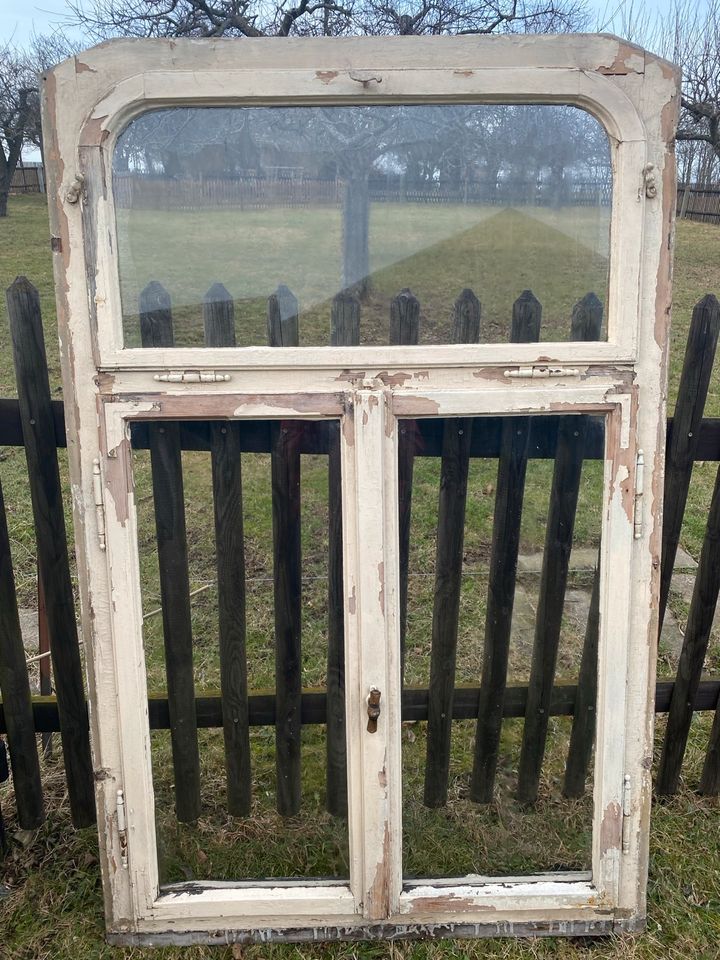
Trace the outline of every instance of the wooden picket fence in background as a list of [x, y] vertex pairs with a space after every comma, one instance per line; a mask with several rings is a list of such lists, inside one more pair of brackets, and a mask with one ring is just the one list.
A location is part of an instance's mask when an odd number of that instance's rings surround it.
[[[149, 697], [150, 727], [172, 730], [178, 820], [193, 821], [200, 813], [199, 727], [224, 728], [230, 814], [247, 815], [251, 809], [249, 727], [275, 726], [278, 770], [278, 812], [293, 816], [300, 808], [300, 721], [327, 726], [327, 805], [333, 815], [346, 812], [341, 503], [338, 424], [313, 422], [294, 434], [291, 421], [228, 423], [192, 421], [133, 426], [133, 447], [150, 450], [158, 540], [159, 565], [166, 648], [167, 694]], [[479, 430], [470, 421], [419, 420], [406, 424], [399, 443], [399, 511], [401, 642], [404, 656], [414, 461], [418, 457], [440, 457], [442, 471], [429, 687], [403, 689], [402, 720], [429, 723], [424, 802], [433, 807], [446, 803], [452, 721], [473, 718], [477, 724], [471, 797], [480, 803], [492, 800], [501, 725], [504, 717], [525, 717], [517, 795], [528, 804], [537, 797], [550, 716], [573, 716], [564, 787], [566, 797], [582, 796], [592, 755], [597, 664], [598, 611], [596, 574], [577, 684], [555, 683], [556, 662], [582, 461], [604, 457], [602, 424], [592, 417], [574, 417], [571, 432], [562, 416], [518, 418], [485, 417]], [[37, 827], [45, 816], [37, 735], [60, 731], [73, 823], [88, 826], [95, 818], [87, 715], [57, 454], [66, 444], [62, 403], [51, 400], [37, 291], [21, 278], [7, 291], [19, 399], [0, 399], [0, 446], [25, 446], [36, 535], [41, 641], [51, 651], [55, 695], [32, 696], [20, 626], [5, 508], [0, 488], [0, 729], [9, 742], [18, 822], [23, 829]], [[708, 794], [720, 793], [720, 678], [701, 679], [720, 583], [720, 472], [711, 505], [676, 679], [656, 684], [655, 711], [669, 715], [655, 789], [662, 795], [677, 790], [693, 711], [716, 711], [699, 789]], [[668, 426], [660, 611], [664, 617], [694, 461], [720, 461], [720, 419], [702, 419], [720, 330], [720, 304], [708, 295], [694, 309], [676, 407]], [[245, 451], [272, 455], [276, 692], [249, 691], [244, 643], [245, 595], [240, 458]], [[213, 464], [221, 686], [219, 695], [195, 696], [187, 541], [184, 512], [182, 451], [207, 451]], [[492, 636], [487, 641], [479, 686], [457, 686], [454, 673], [468, 466], [476, 456], [499, 461], [492, 553], [488, 568]], [[329, 468], [329, 550], [327, 690], [303, 690], [301, 680], [300, 455], [326, 454]], [[511, 619], [507, 612], [515, 581], [526, 465], [536, 457], [554, 462], [536, 631], [528, 686], [506, 685]], [[144, 346], [172, 346], [173, 326], [170, 296], [155, 282], [141, 296], [141, 333]], [[214, 285], [203, 304], [206, 344], [231, 347], [235, 342], [234, 304], [224, 286]], [[291, 292], [283, 287], [268, 302], [268, 335], [271, 346], [298, 344], [298, 305]], [[403, 346], [419, 342], [420, 304], [405, 290], [391, 304], [389, 341]], [[361, 306], [353, 296], [340, 293], [332, 304], [331, 344], [352, 346], [360, 340]], [[512, 307], [512, 341], [538, 340], [541, 305], [527, 290]], [[480, 307], [474, 293], [464, 290], [454, 307], [454, 341], [477, 342]], [[596, 339], [600, 334], [603, 306], [591, 293], [573, 310], [571, 338]], [[4, 752], [0, 746], [0, 781], [4, 780]]]

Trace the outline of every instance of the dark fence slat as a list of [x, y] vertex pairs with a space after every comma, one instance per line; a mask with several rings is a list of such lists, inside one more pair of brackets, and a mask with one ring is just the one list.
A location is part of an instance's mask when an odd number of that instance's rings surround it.
[[673, 421], [673, 427], [666, 454], [659, 617], [660, 629], [663, 623], [694, 461], [698, 458], [699, 428], [709, 387], [720, 328], [720, 305], [714, 295], [707, 295], [694, 306]]
[[600, 565], [599, 555], [594, 577], [579, 673], [577, 693], [564, 780], [563, 793], [566, 798], [578, 798], [584, 795], [586, 780], [591, 758], [595, 734], [598, 666], [599, 621]]
[[[717, 796], [720, 792], [720, 700], [714, 718], [699, 787], [700, 793], [709, 796]], [[698, 709], [696, 700], [695, 709]]]
[[[446, 804], [449, 768], [458, 627], [470, 443], [473, 418], [448, 418], [443, 425], [443, 437], [438, 515], [431, 651], [430, 684], [424, 793], [424, 804], [430, 808]], [[477, 343], [480, 335], [481, 304], [471, 290], [464, 290], [455, 303], [453, 339], [454, 343]]]
[[[417, 446], [417, 420], [405, 419], [399, 423], [398, 457], [399, 559], [400, 644], [401, 676], [404, 676], [404, 670], [407, 628], [408, 588], [409, 555], [413, 478], [415, 450]], [[391, 345], [417, 345], [419, 340], [420, 303], [410, 290], [405, 289], [391, 301], [389, 341]]]
[[73, 821], [77, 827], [95, 823], [94, 785], [90, 752], [89, 733], [85, 717], [85, 699], [73, 593], [69, 564], [63, 504], [39, 298], [37, 291], [25, 278], [18, 278], [6, 292], [21, 417], [36, 535], [38, 557], [47, 607], [51, 652], [62, 728], [61, 732], [65, 767]]
[[[0, 399], [0, 446], [23, 446], [23, 436], [17, 399]], [[470, 453], [471, 457], [493, 458], [499, 455], [502, 417], [486, 417], [483, 423], [483, 431], [474, 434]], [[720, 461], [720, 418], [703, 418], [698, 429], [698, 445], [694, 457], [699, 461]], [[537, 426], [531, 431], [530, 458], [553, 459], [555, 454], [556, 430], [552, 423], [558, 418], [536, 417]], [[441, 447], [441, 424], [431, 418], [418, 422], [416, 456], [434, 457], [439, 455]], [[210, 446], [208, 421], [186, 421], [181, 424], [181, 441], [183, 450], [209, 450]], [[244, 432], [243, 452], [270, 452], [269, 431], [265, 423], [250, 423]], [[324, 424], [318, 423], [309, 425], [302, 452], [313, 453], [327, 453], [327, 438], [323, 434]], [[51, 410], [57, 448], [66, 448], [63, 406], [62, 401], [52, 400]], [[597, 428], [586, 436], [586, 459], [602, 459], [604, 455], [604, 436]], [[147, 423], [132, 424], [133, 449], [148, 449]], [[666, 435], [668, 448], [672, 442], [674, 420], [671, 416], [667, 421]]]
[[[334, 421], [328, 424], [329, 436], [328, 459], [328, 615], [326, 771], [326, 808], [335, 816], [347, 816], [347, 770], [344, 633], [344, 582], [340, 422]], [[351, 346], [360, 343], [360, 306], [357, 298], [341, 293], [335, 297], [332, 304], [330, 341], [332, 346]]]
[[720, 469], [717, 474], [707, 522], [706, 530], [695, 578], [694, 588], [683, 642], [656, 781], [656, 790], [659, 795], [671, 795], [677, 791], [684, 756], [693, 715], [693, 702], [701, 677], [720, 589]]
[[21, 828], [30, 830], [40, 826], [44, 818], [43, 796], [27, 666], [19, 618], [7, 520], [3, 492], [0, 485], [0, 692], [6, 711], [9, 744], [18, 822]]
[[[503, 422], [497, 477], [486, 617], [480, 703], [476, 731], [474, 759], [470, 791], [471, 800], [486, 803], [492, 801], [501, 733], [504, 692], [506, 686], [524, 491], [529, 449], [531, 417], [507, 417]], [[534, 342], [539, 340], [542, 310], [541, 304], [530, 291], [524, 291], [513, 306], [511, 342]]]
[[[212, 472], [218, 593], [219, 656], [223, 713], [223, 724], [228, 812], [234, 816], [248, 816], [251, 808], [252, 784], [247, 694], [246, 620], [246, 599], [241, 456], [241, 423], [234, 421], [210, 423]], [[236, 345], [233, 299], [224, 286], [215, 283], [209, 290], [204, 302], [204, 322], [205, 342], [208, 347], [231, 347]]]
[[[177, 422], [148, 425], [165, 654], [175, 786], [176, 815], [180, 822], [192, 822], [200, 816], [200, 762], [194, 701], [195, 697], [189, 575], [180, 431]], [[159, 283], [153, 282], [142, 291], [140, 298], [140, 322], [143, 347], [173, 347], [173, 325], [169, 295]]]
[[[271, 455], [274, 582], [276, 693], [277, 697], [276, 734], [277, 810], [282, 816], [293, 816], [299, 812], [301, 799], [301, 587], [300, 443], [305, 425], [297, 421], [287, 420], [271, 424]], [[268, 300], [268, 341], [272, 347], [298, 346], [298, 302], [287, 287], [280, 287]]]
[[[251, 691], [248, 697], [249, 721], [251, 726], [273, 726], [276, 720], [275, 695], [273, 691]], [[220, 691], [204, 691], [196, 700], [197, 723], [200, 728], [221, 728], [223, 721]], [[429, 693], [427, 688], [405, 687], [402, 697], [402, 721], [407, 722], [427, 721]], [[475, 720], [478, 714], [480, 687], [460, 685], [455, 690], [453, 702], [453, 720]], [[57, 703], [55, 697], [34, 697], [32, 703], [35, 729], [38, 733], [59, 731]], [[326, 722], [326, 695], [324, 690], [304, 689], [301, 696], [301, 719], [304, 724], [322, 724]], [[573, 716], [576, 698], [576, 684], [559, 684], [553, 687], [549, 711], [551, 716]], [[695, 711], [714, 711], [718, 705], [720, 696], [720, 677], [700, 682], [694, 703]], [[170, 724], [167, 695], [155, 691], [148, 696], [150, 729], [168, 729]], [[504, 717], [524, 718], [527, 702], [527, 686], [510, 686], [506, 688], [503, 712]], [[655, 714], [668, 713], [675, 681], [660, 681], [656, 685]], [[0, 702], [0, 735], [6, 733], [6, 720], [2, 702]]]
[[[549, 705], [554, 681], [570, 555], [572, 547], [575, 517], [584, 455], [584, 440], [588, 422], [587, 415], [563, 416], [558, 429], [557, 448], [553, 474], [540, 584], [526, 713], [518, 772], [518, 798], [523, 803], [530, 804], [536, 801], [547, 735]], [[588, 294], [574, 306], [570, 339], [577, 341], [598, 340], [602, 325], [602, 305], [594, 294]]]

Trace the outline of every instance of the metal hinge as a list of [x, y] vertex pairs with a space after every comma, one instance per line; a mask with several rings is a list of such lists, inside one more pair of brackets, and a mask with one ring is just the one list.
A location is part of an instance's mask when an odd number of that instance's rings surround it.
[[521, 366], [521, 367], [505, 370], [503, 375], [507, 378], [540, 379], [560, 377], [577, 377], [581, 376], [581, 370], [576, 368], [570, 368], [555, 366]]
[[634, 539], [641, 539], [643, 535], [643, 499], [644, 477], [644, 454], [642, 450], [638, 450], [636, 460], [635, 483], [634, 506], [634, 518], [633, 527]]
[[127, 841], [127, 825], [126, 810], [123, 789], [118, 789], [116, 796], [117, 826], [121, 855], [121, 862], [123, 867], [127, 868], [128, 864]]
[[105, 513], [103, 494], [103, 488], [100, 461], [99, 459], [93, 459], [93, 489], [99, 547], [102, 551], [106, 551], [106, 536]]
[[626, 773], [623, 779], [622, 810], [622, 853], [627, 854], [630, 850], [630, 828], [631, 806], [631, 779], [630, 775]]
[[212, 371], [168, 371], [163, 373], [155, 374], [153, 379], [158, 382], [179, 383], [202, 383], [225, 382], [230, 381], [231, 377], [229, 374]]

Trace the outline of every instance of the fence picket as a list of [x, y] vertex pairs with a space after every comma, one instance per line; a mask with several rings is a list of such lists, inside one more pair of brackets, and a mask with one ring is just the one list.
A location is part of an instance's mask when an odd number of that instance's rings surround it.
[[[403, 419], [399, 426], [398, 457], [399, 520], [399, 583], [401, 676], [404, 676], [407, 623], [409, 555], [411, 512], [415, 449], [417, 444], [417, 420]], [[419, 338], [420, 304], [410, 290], [405, 289], [391, 301], [390, 316], [390, 345], [417, 345]]]
[[28, 673], [18, 611], [9, 535], [3, 492], [0, 485], [0, 690], [7, 717], [9, 746], [19, 827], [29, 830], [39, 827], [44, 819], [43, 796]]
[[[271, 453], [274, 583], [276, 689], [276, 733], [277, 811], [284, 816], [293, 816], [299, 812], [301, 799], [301, 671], [302, 666], [301, 635], [301, 525], [300, 502], [300, 442], [304, 426], [296, 421], [286, 420], [271, 424]], [[287, 287], [282, 286], [268, 299], [268, 340], [271, 347], [298, 346], [299, 341], [297, 300]]]
[[[548, 713], [555, 673], [569, 563], [584, 452], [584, 442], [588, 419], [587, 415], [562, 416], [559, 426], [541, 575], [527, 704], [518, 772], [518, 797], [522, 803], [531, 804], [536, 801], [547, 735]], [[571, 340], [598, 340], [602, 325], [602, 304], [592, 292], [575, 305], [572, 317]]]
[[673, 419], [673, 428], [666, 454], [659, 610], [659, 630], [663, 623], [692, 472], [699, 440], [699, 428], [709, 388], [720, 328], [720, 304], [714, 295], [707, 295], [694, 306]]
[[[475, 739], [475, 749], [470, 794], [472, 800], [486, 803], [492, 801], [501, 732], [504, 694], [506, 685], [526, 471], [528, 462], [531, 421], [529, 417], [508, 417], [503, 420], [498, 466], [488, 590], [480, 700]], [[539, 340], [542, 307], [531, 291], [525, 291], [513, 304], [511, 342], [533, 342]]]
[[38, 292], [26, 278], [20, 277], [7, 290], [7, 302], [13, 345], [13, 353], [35, 528], [39, 564], [47, 606], [51, 652], [61, 724], [63, 752], [73, 823], [79, 827], [95, 823], [95, 804], [88, 724], [73, 593], [68, 554], [63, 503], [39, 297]]
[[720, 469], [717, 474], [708, 517], [705, 535], [696, 573], [693, 593], [672, 697], [655, 789], [659, 795], [671, 795], [677, 791], [682, 764], [693, 715], [693, 703], [701, 677], [720, 589]]
[[595, 734], [598, 666], [600, 562], [599, 555], [595, 571], [581, 659], [571, 733], [565, 772], [563, 795], [568, 798], [578, 798], [584, 796], [586, 779], [591, 757]]
[[[211, 466], [212, 472], [218, 593], [219, 657], [221, 689], [223, 705], [223, 724], [228, 812], [234, 816], [249, 816], [252, 793], [248, 706], [246, 638], [246, 601], [241, 452], [241, 424], [236, 421], [210, 423]], [[236, 345], [233, 299], [224, 286], [216, 284], [209, 289], [203, 304], [205, 342], [208, 347], [231, 347]]]
[[[440, 490], [438, 512], [434, 600], [433, 609], [424, 804], [430, 808], [446, 804], [449, 768], [458, 626], [460, 600], [469, 454], [473, 423], [473, 418], [448, 418], [443, 425]], [[455, 302], [453, 338], [454, 343], [477, 343], [480, 335], [481, 305], [474, 293], [466, 288]]]
[[[340, 424], [337, 420], [328, 423], [328, 537], [328, 649], [327, 653], [326, 806], [329, 812], [336, 816], [347, 816], [347, 766], [345, 696], [343, 549]], [[332, 306], [330, 343], [334, 346], [351, 346], [360, 343], [360, 305], [358, 299], [347, 293], [340, 293], [334, 298]]]
[[[191, 822], [198, 818], [201, 809], [199, 751], [196, 719], [189, 575], [180, 431], [178, 422], [148, 424], [159, 572], [173, 763], [174, 768], [176, 813], [180, 822]], [[170, 297], [159, 283], [153, 281], [141, 292], [139, 309], [142, 342], [144, 347], [172, 347], [174, 340]]]

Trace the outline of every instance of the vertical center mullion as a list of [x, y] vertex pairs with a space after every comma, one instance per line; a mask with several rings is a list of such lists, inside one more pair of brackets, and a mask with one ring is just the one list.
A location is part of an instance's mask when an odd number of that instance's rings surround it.
[[[353, 890], [367, 920], [383, 919], [394, 911], [401, 885], [400, 841], [400, 691], [397, 553], [397, 471], [394, 424], [387, 409], [387, 393], [381, 389], [361, 389], [355, 396], [352, 417], [346, 418], [343, 433], [345, 577], [349, 806]], [[381, 708], [376, 722], [371, 722], [368, 712], [370, 697]]]

